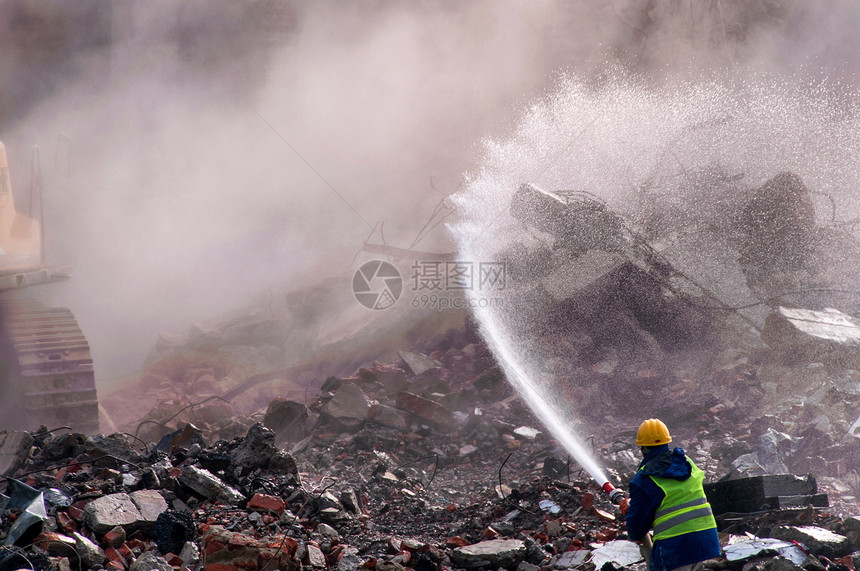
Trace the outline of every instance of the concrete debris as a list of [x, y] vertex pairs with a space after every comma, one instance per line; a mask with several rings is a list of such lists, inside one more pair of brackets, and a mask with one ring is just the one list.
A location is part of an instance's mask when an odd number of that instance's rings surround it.
[[200, 548], [194, 543], [189, 541], [184, 544], [182, 549], [179, 554], [180, 559], [182, 559], [184, 566], [191, 567], [200, 561], [201, 557]]
[[526, 440], [533, 440], [542, 434], [539, 430], [530, 427], [524, 426], [516, 428], [513, 432], [514, 436], [518, 437], [519, 439]]
[[[196, 406], [170, 420], [188, 401], [185, 386], [211, 385], [225, 376], [215, 363], [177, 360], [174, 370], [160, 362], [160, 373], [170, 380], [182, 376], [177, 402], [165, 406], [133, 437], [34, 432], [25, 453], [20, 447], [13, 473], [46, 502], [40, 538], [18, 543], [26, 560], [45, 557], [44, 569], [163, 569], [217, 571], [288, 569], [292, 571], [444, 571], [481, 568], [526, 571], [604, 568], [642, 570], [638, 549], [630, 549], [622, 515], [511, 391], [503, 372], [470, 326], [414, 346], [390, 364], [366, 359], [335, 375], [318, 368], [316, 383], [289, 393], [259, 392], [251, 408], [203, 417]], [[860, 525], [855, 517], [860, 481], [856, 438], [847, 433], [857, 417], [860, 373], [826, 364], [789, 367], [760, 346], [722, 351], [709, 360], [711, 369], [656, 367], [627, 360], [621, 351], [596, 350], [594, 338], [572, 335], [557, 343], [571, 374], [570, 395], [580, 417], [599, 416], [599, 427], [588, 444], [615, 483], [623, 488], [641, 458], [631, 439], [636, 428], [629, 416], [629, 402], [637, 403], [637, 416], [666, 418], [676, 441], [712, 479], [708, 493], [726, 542], [726, 556], [707, 562], [709, 570], [746, 571], [801, 565], [809, 571], [825, 566], [837, 571], [860, 546]], [[22, 511], [0, 500], [0, 540], [7, 540]], [[199, 330], [194, 342], [212, 348], [217, 329]], [[170, 383], [158, 383], [158, 391], [169, 391]], [[138, 422], [125, 428], [134, 435]]]
[[0, 430], [0, 476], [8, 476], [14, 474], [21, 466], [26, 459], [29, 453], [34, 440], [30, 434], [24, 431], [12, 431]]
[[803, 476], [785, 475], [767, 475], [705, 484], [705, 491], [715, 515], [726, 513], [748, 513], [783, 507], [812, 505], [816, 507], [827, 507], [828, 503], [826, 494], [819, 494], [816, 479], [810, 475]]
[[379, 424], [383, 426], [396, 429], [403, 432], [409, 432], [409, 418], [405, 412], [384, 404], [374, 404], [371, 408], [368, 415], [368, 420]]
[[104, 550], [88, 537], [78, 532], [72, 532], [72, 536], [75, 541], [75, 552], [81, 564], [88, 568], [100, 565], [107, 560]]
[[758, 436], [756, 440], [756, 449], [752, 452], [740, 456], [731, 463], [735, 472], [731, 477], [747, 477], [768, 474], [785, 474], [789, 471], [782, 459], [793, 447], [793, 441], [788, 435], [769, 429], [764, 433]]
[[315, 569], [323, 569], [327, 566], [326, 563], [325, 557], [321, 549], [316, 545], [312, 543], [308, 543], [306, 552], [305, 563]]
[[563, 553], [559, 556], [553, 558], [550, 567], [553, 569], [565, 570], [563, 569], [577, 569], [589, 560], [592, 551], [585, 549], [579, 549], [581, 550], [568, 551]]
[[770, 534], [773, 538], [800, 543], [813, 552], [829, 558], [838, 558], [849, 554], [855, 547], [847, 537], [837, 534], [829, 530], [816, 526], [788, 526], [782, 525], [773, 529]]
[[592, 553], [591, 561], [597, 569], [601, 569], [608, 562], [624, 567], [643, 560], [638, 544], [625, 540], [615, 540], [607, 542], [603, 545], [596, 548]]
[[368, 416], [370, 409], [370, 403], [364, 392], [356, 385], [352, 383], [343, 383], [336, 391], [323, 409], [324, 414], [345, 430], [353, 431], [358, 429]]
[[153, 529], [159, 515], [169, 508], [162, 494], [155, 490], [144, 489], [129, 493], [131, 500], [138, 509], [140, 516], [138, 527], [146, 532], [150, 532]]
[[239, 445], [233, 448], [228, 455], [230, 462], [235, 466], [241, 467], [241, 472], [246, 473], [267, 466], [276, 452], [275, 441], [275, 433], [260, 423], [256, 423], [249, 429], [245, 438], [240, 441]]
[[561, 512], [561, 508], [554, 502], [550, 500], [546, 499], [539, 502], [539, 506], [541, 510], [548, 512], [552, 514], [557, 514]]
[[844, 366], [860, 366], [860, 320], [835, 309], [815, 310], [779, 306], [766, 319], [762, 338], [784, 360], [793, 363], [815, 360], [830, 362], [837, 362]]
[[750, 559], [765, 552], [773, 552], [799, 566], [807, 562], [808, 558], [804, 550], [795, 543], [769, 538], [753, 538], [733, 536], [723, 548], [724, 555], [728, 561], [737, 561]]
[[522, 540], [510, 539], [495, 539], [457, 548], [452, 551], [450, 556], [453, 563], [467, 569], [484, 568], [499, 569], [497, 568], [514, 569], [526, 558], [526, 547]]
[[226, 484], [216, 476], [207, 470], [191, 465], [185, 465], [179, 475], [179, 482], [198, 493], [207, 498], [218, 501], [222, 501], [229, 504], [237, 504], [241, 502], [245, 499], [241, 493]]
[[416, 352], [399, 351], [398, 353], [403, 361], [408, 371], [414, 376], [421, 376], [431, 372], [438, 372], [440, 368], [440, 364], [420, 353]]
[[134, 560], [129, 567], [129, 571], [173, 571], [174, 568], [164, 558], [153, 552], [149, 551]]
[[139, 456], [130, 445], [126, 436], [121, 434], [115, 434], [107, 436], [97, 434], [86, 439], [84, 446], [88, 455], [94, 460], [97, 465], [113, 468], [118, 468], [124, 463], [130, 462], [133, 463], [139, 460]]
[[377, 365], [369, 368], [362, 367], [358, 371], [357, 376], [364, 384], [377, 384], [389, 394], [397, 394], [407, 389], [409, 385], [406, 372], [402, 368], [391, 365]]
[[264, 425], [274, 431], [277, 443], [293, 443], [304, 439], [307, 435], [308, 409], [304, 404], [286, 399], [276, 398], [269, 403], [263, 422]]
[[425, 422], [431, 423], [436, 427], [443, 430], [450, 430], [454, 428], [455, 420], [451, 411], [437, 402], [409, 392], [404, 391], [397, 396], [397, 407], [412, 413], [421, 420]]
[[183, 427], [174, 432], [163, 437], [156, 446], [158, 450], [169, 453], [175, 448], [190, 448], [195, 444], [205, 447], [206, 443], [199, 428], [192, 423], [188, 423]]
[[89, 528], [99, 535], [103, 535], [117, 526], [125, 528], [129, 531], [137, 529], [143, 518], [137, 507], [128, 494], [118, 493], [98, 498], [88, 503], [84, 509], [84, 521]]
[[[719, 330], [728, 325], [728, 319], [703, 310], [699, 300], [713, 295], [691, 282], [681, 284], [677, 278], [683, 276], [620, 216], [588, 193], [546, 191], [532, 184], [523, 184], [513, 196], [509, 212], [527, 228], [539, 230], [545, 238], [537, 246], [516, 242], [500, 253], [501, 259], [511, 266], [513, 299], [531, 310], [525, 321], [529, 328], [553, 331], [559, 337], [577, 338], [574, 354], [594, 353], [594, 347], [610, 347], [625, 357], [649, 355], [652, 360], [660, 360], [664, 354], [695, 344], [710, 344]], [[615, 372], [615, 359], [598, 359], [591, 363], [604, 376]], [[552, 358], [564, 358], [565, 350]]]

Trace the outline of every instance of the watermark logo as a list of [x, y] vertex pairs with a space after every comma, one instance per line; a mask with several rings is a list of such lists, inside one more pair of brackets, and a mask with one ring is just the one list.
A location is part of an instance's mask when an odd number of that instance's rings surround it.
[[373, 310], [381, 310], [386, 309], [394, 305], [400, 297], [403, 287], [402, 277], [398, 269], [389, 262], [378, 260], [373, 260], [362, 265], [356, 272], [353, 278], [352, 287], [356, 300], [364, 306]]
[[502, 262], [488, 262], [419, 260], [414, 262], [411, 267], [412, 292], [421, 292], [484, 291], [491, 290], [498, 291], [505, 290], [507, 282], [506, 265]]
[[[503, 297], [491, 297], [492, 292], [502, 292], [507, 289], [507, 268], [503, 262], [481, 262], [438, 260], [416, 260], [410, 267], [409, 284], [412, 294], [410, 305], [414, 309], [434, 309], [438, 311], [449, 309], [471, 309], [502, 306], [504, 302]], [[389, 309], [398, 301], [404, 291], [404, 281], [398, 269], [389, 262], [374, 260], [361, 266], [353, 278], [353, 292], [356, 299], [364, 306], [373, 310]]]

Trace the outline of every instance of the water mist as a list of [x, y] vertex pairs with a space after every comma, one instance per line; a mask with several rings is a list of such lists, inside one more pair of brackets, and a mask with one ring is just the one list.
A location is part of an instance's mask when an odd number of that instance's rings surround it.
[[[552, 94], [528, 108], [507, 140], [487, 140], [478, 170], [469, 174], [463, 191], [454, 197], [460, 218], [451, 226], [462, 261], [497, 262], [514, 245], [531, 256], [542, 248], [560, 256], [552, 236], [525, 227], [510, 215], [511, 196], [523, 183], [533, 183], [545, 189], [587, 191], [634, 224], [644, 225], [669, 211], [679, 213], [670, 223], [677, 225], [661, 237], [661, 254], [692, 273], [698, 282], [737, 302], [750, 293], [736, 280], [740, 272], [725, 261], [738, 259], [730, 244], [719, 243], [719, 232], [708, 233], [705, 220], [740, 187], [755, 188], [779, 172], [790, 171], [800, 176], [810, 190], [828, 199], [816, 205], [818, 219], [831, 218], [831, 206], [838, 220], [857, 218], [860, 181], [860, 118], [858, 93], [835, 82], [801, 83], [766, 76], [707, 79], [654, 86], [618, 70], [611, 70], [596, 83], [567, 76]], [[577, 355], [565, 353], [563, 341], [538, 324], [547, 321], [546, 289], [539, 287], [546, 274], [536, 265], [534, 273], [511, 280], [494, 303], [482, 303], [480, 290], [470, 292], [480, 330], [512, 385], [553, 436], [599, 484], [608, 479], [576, 433], [581, 422], [582, 391], [601, 391], [597, 402], [611, 402], [613, 392], [582, 383], [593, 383], [594, 375], [576, 375]], [[631, 435], [643, 418], [631, 401], [625, 408]], [[592, 420], [601, 413], [589, 410]], [[568, 266], [576, 273], [576, 260]]]

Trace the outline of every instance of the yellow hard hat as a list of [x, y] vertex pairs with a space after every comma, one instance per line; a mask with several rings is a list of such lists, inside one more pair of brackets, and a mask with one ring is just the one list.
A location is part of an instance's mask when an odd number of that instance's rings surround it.
[[662, 421], [653, 418], [644, 421], [640, 426], [637, 432], [636, 443], [637, 446], [657, 446], [667, 444], [672, 441], [671, 436], [667, 427]]

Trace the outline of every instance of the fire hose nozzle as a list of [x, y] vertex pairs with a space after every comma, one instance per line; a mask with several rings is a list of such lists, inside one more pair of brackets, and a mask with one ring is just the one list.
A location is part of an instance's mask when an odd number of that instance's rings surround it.
[[608, 494], [610, 501], [618, 506], [623, 516], [626, 515], [628, 507], [628, 501], [622, 490], [616, 488], [609, 482], [605, 482], [602, 487], [604, 491]]

